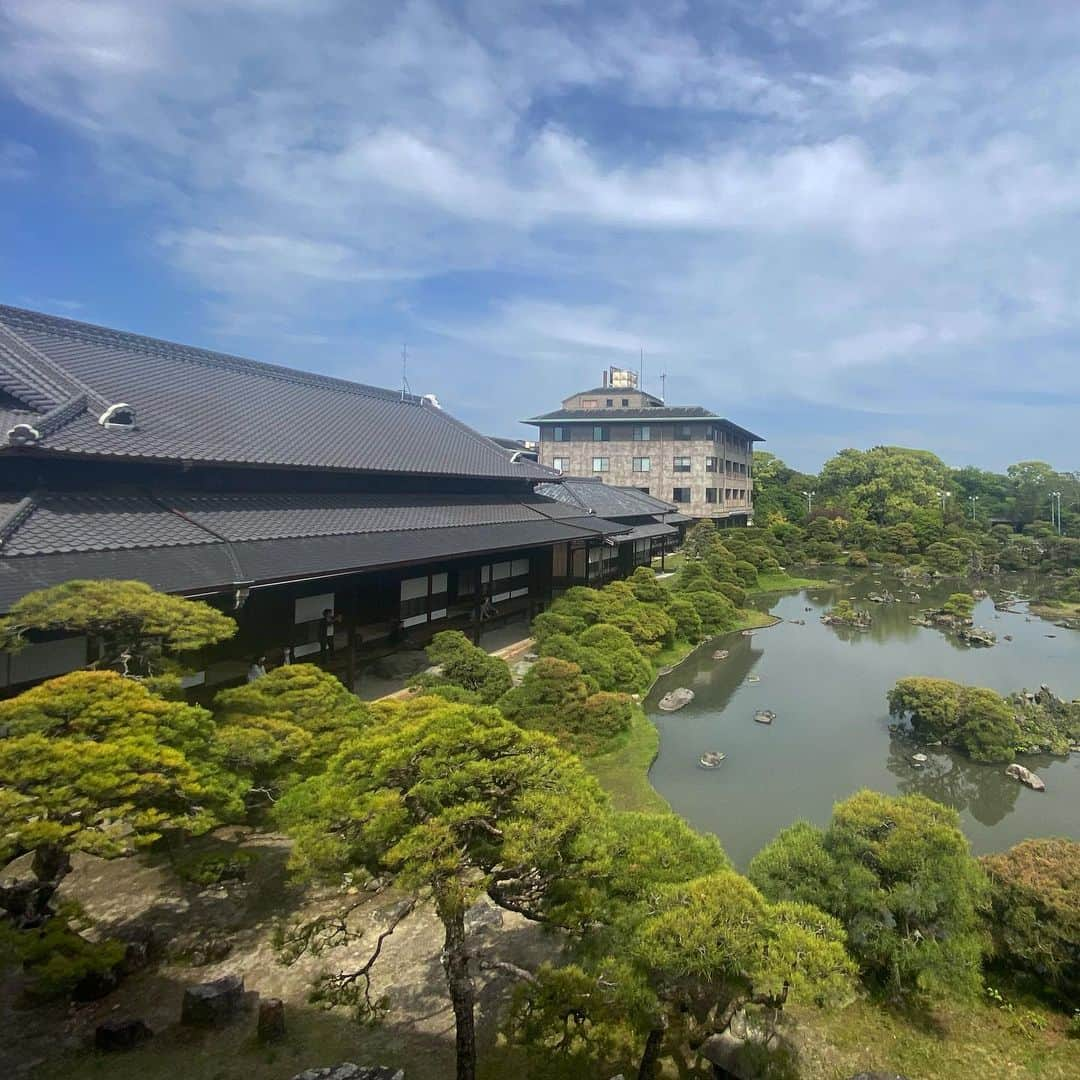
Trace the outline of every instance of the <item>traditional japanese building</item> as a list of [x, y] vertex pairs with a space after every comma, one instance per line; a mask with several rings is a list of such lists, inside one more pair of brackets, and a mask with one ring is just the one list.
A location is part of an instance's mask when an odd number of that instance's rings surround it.
[[[358, 651], [373, 642], [421, 637], [457, 625], [479, 638], [482, 601], [490, 600], [500, 614], [535, 612], [550, 599], [554, 554], [571, 545], [588, 555], [630, 528], [570, 500], [550, 497], [561, 479], [550, 469], [499, 447], [440, 409], [433, 400], [0, 305], [0, 613], [27, 592], [79, 578], [140, 579], [161, 590], [206, 599], [237, 617], [240, 633], [198, 677], [210, 684], [238, 677], [252, 655], [307, 657], [330, 653], [348, 682], [354, 679]], [[67, 638], [37, 643], [14, 655], [0, 654], [0, 687], [14, 687], [86, 664], [87, 641]]]
[[720, 523], [747, 524], [752, 516], [752, 447], [761, 437], [702, 406], [673, 406], [639, 388], [634, 373], [612, 368], [604, 373], [602, 385], [567, 397], [559, 409], [523, 421], [539, 428], [539, 462], [569, 476], [598, 478], [611, 485], [632, 486], [653, 497], [676, 504], [681, 512], [695, 519], [711, 518]]

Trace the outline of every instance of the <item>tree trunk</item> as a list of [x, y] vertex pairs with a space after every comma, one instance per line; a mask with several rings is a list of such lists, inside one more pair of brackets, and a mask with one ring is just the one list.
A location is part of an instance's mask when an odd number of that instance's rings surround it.
[[459, 903], [452, 902], [446, 907], [439, 903], [439, 914], [444, 926], [445, 940], [442, 959], [455, 1017], [456, 1035], [456, 1080], [475, 1080], [476, 1060], [475, 1017], [475, 989], [469, 970], [469, 958], [466, 946], [464, 920], [464, 912]]
[[663, 1040], [665, 1035], [665, 1026], [659, 1026], [651, 1029], [646, 1040], [639, 1066], [638, 1075], [638, 1080], [655, 1080], [657, 1073]]

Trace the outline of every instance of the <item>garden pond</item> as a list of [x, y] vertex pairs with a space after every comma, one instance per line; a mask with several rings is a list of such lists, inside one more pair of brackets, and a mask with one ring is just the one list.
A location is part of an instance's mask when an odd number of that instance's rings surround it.
[[[1080, 633], [1030, 615], [1021, 603], [1014, 612], [996, 611], [992, 598], [978, 601], [973, 621], [997, 634], [998, 644], [990, 648], [967, 646], [939, 630], [911, 623], [921, 608], [940, 607], [950, 594], [969, 587], [956, 581], [914, 587], [882, 573], [851, 574], [843, 583], [766, 597], [761, 606], [782, 620], [773, 627], [713, 639], [659, 681], [645, 704], [661, 735], [661, 750], [649, 776], [657, 791], [696, 828], [715, 833], [740, 868], [781, 829], [799, 819], [826, 825], [834, 803], [865, 787], [892, 794], [920, 793], [956, 808], [976, 854], [1002, 850], [1028, 837], [1059, 835], [1080, 839], [1080, 753], [1064, 758], [1030, 754], [1018, 760], [1045, 780], [1046, 791], [1039, 794], [1004, 776], [1004, 765], [979, 764], [950, 750], [926, 747], [891, 733], [886, 695], [898, 678], [915, 675], [942, 677], [1007, 693], [1046, 684], [1062, 698], [1080, 697]], [[874, 624], [865, 632], [823, 625], [819, 616], [843, 597], [871, 611]], [[694, 690], [694, 701], [677, 713], [658, 711], [661, 696], [679, 686]], [[707, 750], [727, 755], [720, 768], [702, 769], [698, 761]], [[987, 585], [996, 596], [1003, 588], [1023, 590], [1022, 579]], [[890, 592], [902, 602], [872, 603], [866, 597]], [[772, 724], [754, 722], [759, 709], [776, 713]], [[917, 751], [929, 758], [920, 768], [911, 761]], [[713, 659], [715, 650], [727, 650], [727, 659]]]

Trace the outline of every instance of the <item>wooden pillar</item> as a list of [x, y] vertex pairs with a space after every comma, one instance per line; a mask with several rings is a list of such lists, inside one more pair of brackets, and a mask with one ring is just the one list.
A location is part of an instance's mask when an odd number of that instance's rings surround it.
[[351, 692], [355, 692], [357, 675], [357, 641], [359, 620], [358, 615], [358, 600], [359, 586], [355, 579], [352, 584], [349, 607], [347, 670], [348, 687]]
[[479, 646], [481, 637], [481, 622], [480, 618], [482, 585], [481, 576], [481, 566], [478, 562], [475, 566], [474, 589], [474, 601], [472, 619], [472, 638], [473, 644]]

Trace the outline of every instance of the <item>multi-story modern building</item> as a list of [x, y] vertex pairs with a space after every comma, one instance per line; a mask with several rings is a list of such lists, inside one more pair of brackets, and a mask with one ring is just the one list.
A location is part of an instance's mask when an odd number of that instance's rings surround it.
[[652, 496], [676, 504], [681, 511], [694, 518], [712, 518], [735, 524], [748, 524], [752, 514], [752, 447], [761, 437], [702, 406], [672, 406], [639, 388], [634, 373], [613, 369], [605, 371], [601, 387], [575, 393], [563, 401], [561, 409], [523, 421], [539, 427], [540, 462], [570, 476], [598, 478], [609, 484], [632, 486]]

